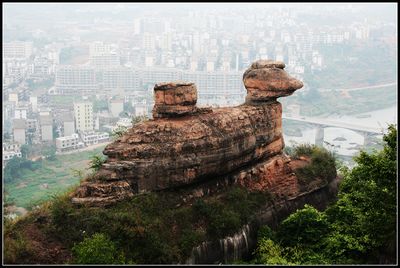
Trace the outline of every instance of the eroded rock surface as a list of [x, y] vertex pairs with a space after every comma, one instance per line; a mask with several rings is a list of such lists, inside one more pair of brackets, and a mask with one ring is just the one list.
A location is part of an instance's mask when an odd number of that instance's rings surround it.
[[72, 201], [78, 203], [106, 204], [138, 193], [168, 189], [202, 183], [221, 177], [255, 190], [266, 190], [291, 196], [296, 195], [296, 178], [289, 164], [290, 160], [282, 154], [284, 143], [282, 133], [282, 105], [275, 99], [291, 94], [302, 86], [302, 82], [291, 77], [283, 70], [286, 65], [282, 62], [261, 60], [254, 63], [244, 74], [243, 79], [248, 92], [245, 104], [236, 107], [212, 109], [196, 108], [197, 90], [194, 84], [182, 81], [157, 84], [154, 89], [155, 93], [155, 105], [153, 109], [153, 119], [136, 125], [121, 137], [106, 147], [103, 152], [108, 158], [96, 175], [97, 181], [85, 182], [76, 192]]
[[303, 87], [303, 83], [300, 81], [290, 76], [283, 70], [285, 66], [284, 62], [264, 60], [259, 60], [252, 64], [251, 67], [246, 70], [243, 76], [243, 80], [247, 91], [246, 103], [255, 104], [267, 101], [276, 100], [277, 98], [291, 95], [294, 91]]

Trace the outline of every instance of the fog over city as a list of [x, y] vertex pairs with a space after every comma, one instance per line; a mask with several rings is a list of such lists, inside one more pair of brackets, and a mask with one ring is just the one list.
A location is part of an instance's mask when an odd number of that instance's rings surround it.
[[[15, 157], [33, 160], [80, 154], [79, 163], [64, 161], [74, 169], [83, 169], [90, 151], [100, 152], [114, 138], [116, 131], [123, 131], [144, 118], [151, 118], [154, 103], [153, 88], [156, 83], [181, 80], [195, 83], [198, 91], [198, 106], [228, 107], [243, 104], [247, 93], [242, 81], [244, 71], [256, 60], [267, 59], [285, 62], [285, 72], [304, 82], [304, 87], [289, 97], [278, 99], [283, 105], [283, 130], [286, 147], [302, 143], [315, 143], [335, 152], [344, 161], [348, 161], [362, 149], [369, 150], [381, 147], [380, 141], [388, 123], [397, 123], [397, 5], [386, 3], [330, 3], [326, 4], [296, 3], [149, 3], [3, 3], [3, 59], [2, 63], [3, 103], [3, 166]], [[69, 179], [72, 170], [63, 170], [60, 179], [66, 183], [47, 182], [38, 174], [38, 184], [34, 186], [44, 192], [35, 202], [49, 195], [46, 189], [69, 186], [77, 182]], [[17, 192], [22, 193], [29, 183], [22, 180], [17, 183], [7, 180], [9, 194], [18, 199]], [[28, 207], [27, 203], [19, 203], [18, 207]], [[23, 180], [28, 173], [20, 173]]]

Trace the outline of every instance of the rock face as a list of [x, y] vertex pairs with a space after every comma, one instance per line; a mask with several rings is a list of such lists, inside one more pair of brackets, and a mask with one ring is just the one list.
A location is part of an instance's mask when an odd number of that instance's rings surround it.
[[153, 118], [164, 118], [193, 114], [197, 111], [196, 105], [197, 99], [197, 91], [196, 86], [192, 83], [188, 83], [180, 81], [179, 82], [165, 83], [156, 84], [154, 88], [155, 104], [153, 110]]
[[267, 189], [277, 192], [281, 191], [290, 196], [296, 194], [296, 179], [290, 167], [288, 158], [282, 154], [284, 143], [282, 133], [282, 106], [276, 99], [283, 96], [287, 96], [303, 86], [301, 82], [291, 77], [283, 70], [285, 66], [283, 62], [278, 62], [261, 60], [256, 62], [244, 73], [243, 80], [248, 93], [244, 104], [236, 107], [212, 109], [196, 107], [197, 91], [194, 83], [178, 82], [157, 84], [154, 89], [155, 93], [155, 105], [153, 109], [153, 120], [138, 124], [121, 137], [106, 147], [103, 152], [108, 158], [96, 175], [97, 181], [82, 184], [71, 201], [78, 203], [106, 204], [133, 194], [186, 186], [196, 183], [203, 183], [216, 178], [228, 177], [235, 182], [253, 189]]
[[259, 60], [252, 64], [251, 67], [246, 70], [243, 76], [243, 80], [247, 91], [246, 103], [253, 104], [268, 101], [273, 101], [280, 97], [291, 95], [295, 90], [300, 89], [304, 84], [300, 81], [291, 77], [283, 70], [285, 66], [284, 62], [265, 60]]

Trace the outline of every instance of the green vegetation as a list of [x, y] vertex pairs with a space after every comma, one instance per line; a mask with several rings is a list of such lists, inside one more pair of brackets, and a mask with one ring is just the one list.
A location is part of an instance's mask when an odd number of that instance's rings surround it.
[[[393, 82], [396, 75], [396, 61], [392, 54], [395, 53], [395, 46], [390, 46], [387, 44], [372, 42], [363, 43], [361, 46], [356, 44], [321, 46], [318, 48], [323, 55], [326, 55], [324, 64], [330, 67], [324, 70], [313, 72], [304, 77], [304, 80], [311, 82], [310, 86], [316, 88], [323, 88], [330, 87], [334, 88], [351, 87], [356, 87], [362, 85], [370, 85]], [[375, 52], [379, 48], [380, 53]]]
[[22, 178], [23, 171], [26, 170], [34, 171], [41, 167], [41, 162], [35, 162], [28, 160], [24, 158], [20, 158], [15, 156], [13, 158], [9, 160], [4, 169], [4, 182], [6, 183], [14, 181], [19, 179]]
[[54, 145], [50, 146], [44, 146], [42, 149], [42, 154], [44, 158], [50, 161], [55, 161], [56, 159], [56, 149]]
[[[10, 200], [11, 198], [17, 207], [21, 207], [29, 209], [35, 205], [49, 199], [53, 194], [65, 192], [67, 188], [79, 183], [83, 172], [88, 174], [89, 170], [89, 159], [91, 155], [99, 155], [105, 147], [101, 147], [91, 151], [87, 151], [63, 155], [57, 155], [55, 160], [44, 159], [40, 161], [30, 161], [19, 158], [13, 159], [5, 166], [4, 173], [5, 183], [4, 188], [8, 192]], [[75, 170], [82, 171], [78, 174]]]
[[11, 263], [24, 263], [24, 260], [32, 254], [32, 246], [22, 234], [16, 227], [14, 222], [7, 218], [4, 218], [4, 235], [5, 239], [9, 237], [13, 237], [13, 239], [9, 239], [7, 245], [6, 250], [4, 250], [4, 259]]
[[137, 116], [133, 116], [132, 119], [132, 125], [135, 125], [141, 122], [144, 122], [148, 120], [148, 117], [145, 115], [141, 115]]
[[295, 146], [295, 147], [285, 151], [293, 158], [298, 159], [305, 156], [310, 162], [310, 164], [303, 167], [295, 170], [302, 191], [307, 190], [311, 188], [316, 186], [311, 183], [313, 179], [314, 180], [318, 179], [324, 183], [328, 183], [335, 179], [337, 175], [336, 169], [337, 167], [337, 162], [335, 154], [322, 147], [319, 147], [315, 145], [305, 144]]
[[76, 245], [71, 249], [75, 257], [77, 265], [78, 264], [124, 264], [124, 257], [122, 253], [117, 251], [115, 244], [107, 237], [104, 234], [98, 233], [89, 238], [86, 238], [80, 243]]
[[[54, 198], [48, 206], [43, 206], [39, 211], [35, 211], [21, 221], [37, 222], [37, 226], [49, 237], [61, 243], [74, 254], [70, 263], [92, 263], [96, 262], [113, 264], [122, 263], [183, 263], [190, 255], [191, 249], [203, 241], [214, 240], [235, 233], [246, 223], [252, 220], [255, 211], [267, 203], [269, 197], [265, 193], [257, 192], [248, 192], [245, 188], [233, 187], [222, 195], [205, 197], [182, 205], [179, 191], [152, 193], [143, 194], [120, 202], [112, 206], [104, 208], [80, 206], [73, 205], [70, 201], [69, 193], [62, 194]], [[12, 232], [7, 230], [7, 244], [12, 243], [17, 238], [15, 234], [25, 226], [21, 223], [12, 227]], [[14, 259], [6, 259], [6, 263]], [[107, 247], [107, 251], [100, 249]], [[100, 252], [105, 252], [103, 257]]]
[[[391, 125], [388, 132], [383, 139], [385, 143], [383, 150], [369, 154], [363, 151], [355, 159], [357, 166], [350, 170], [343, 168], [344, 177], [341, 183], [337, 202], [329, 206], [323, 213], [307, 205], [302, 209], [297, 211], [281, 223], [276, 232], [261, 230], [257, 248], [253, 263], [273, 264], [351, 264], [396, 263], [396, 202], [397, 130], [395, 126]], [[306, 146], [300, 151], [309, 152], [310, 148]]]
[[373, 88], [349, 92], [349, 97], [342, 96], [341, 93], [336, 91], [332, 92], [318, 92], [315, 90], [311, 90], [304, 94], [298, 94], [298, 102], [305, 105], [300, 105], [301, 109], [300, 114], [307, 116], [319, 116], [333, 114], [348, 115], [366, 112], [373, 110], [383, 109], [391, 106], [396, 105], [397, 95], [397, 91], [396, 86], [390, 86], [377, 89]]
[[94, 155], [91, 157], [90, 164], [90, 168], [94, 170], [95, 171], [99, 170], [104, 162], [106, 161], [106, 158], [103, 157], [99, 155]]
[[116, 139], [123, 136], [128, 130], [128, 128], [124, 126], [119, 126], [115, 129], [114, 129], [111, 135], [114, 138], [112, 139]]

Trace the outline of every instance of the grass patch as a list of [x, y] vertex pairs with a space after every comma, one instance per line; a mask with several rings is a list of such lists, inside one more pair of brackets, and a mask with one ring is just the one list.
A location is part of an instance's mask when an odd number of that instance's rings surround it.
[[100, 147], [91, 151], [87, 151], [66, 155], [61, 155], [57, 156], [56, 160], [52, 161], [43, 160], [41, 167], [35, 170], [21, 169], [21, 178], [19, 179], [5, 184], [5, 190], [10, 198], [17, 207], [22, 207], [27, 209], [31, 209], [35, 205], [39, 204], [44, 201], [48, 200], [52, 195], [64, 192], [69, 186], [76, 185], [80, 182], [80, 178], [73, 175], [72, 169], [84, 170], [87, 175], [89, 172], [89, 162], [92, 155], [100, 154], [104, 148]]

